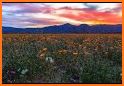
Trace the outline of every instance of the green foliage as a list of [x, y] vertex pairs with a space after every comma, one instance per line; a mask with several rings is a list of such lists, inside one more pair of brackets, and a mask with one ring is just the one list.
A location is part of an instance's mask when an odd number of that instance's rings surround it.
[[122, 83], [122, 75], [121, 77], [122, 71], [122, 58], [121, 39], [121, 35], [119, 34], [65, 34], [47, 34], [43, 35], [39, 34], [3, 34], [3, 83]]

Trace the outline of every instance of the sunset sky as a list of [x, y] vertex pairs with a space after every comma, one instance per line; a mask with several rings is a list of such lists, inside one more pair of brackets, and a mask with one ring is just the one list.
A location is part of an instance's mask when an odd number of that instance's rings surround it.
[[48, 26], [57, 25], [68, 23], [76, 25], [83, 24], [95, 25], [96, 24], [122, 24], [122, 4], [120, 3], [2, 3], [2, 26], [17, 27], [27, 28], [28, 27], [44, 27]]

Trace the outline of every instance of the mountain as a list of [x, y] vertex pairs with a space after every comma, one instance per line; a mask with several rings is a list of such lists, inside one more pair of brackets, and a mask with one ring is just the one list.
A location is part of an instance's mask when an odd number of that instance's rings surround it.
[[78, 26], [72, 25], [68, 23], [61, 25], [56, 25], [47, 27], [39, 28], [20, 28], [8, 27], [4, 27], [3, 25], [2, 30], [2, 32], [5, 33], [54, 33], [56, 34], [59, 33], [57, 34], [62, 33], [121, 33], [122, 31], [122, 26], [121, 24], [115, 25], [94, 25], [90, 26], [86, 24], [82, 24]]

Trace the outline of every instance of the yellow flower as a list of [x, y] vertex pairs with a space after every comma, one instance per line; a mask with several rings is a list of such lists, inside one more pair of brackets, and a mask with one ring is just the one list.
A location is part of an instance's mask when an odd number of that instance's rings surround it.
[[47, 51], [47, 48], [43, 48], [43, 51]]
[[63, 50], [64, 53], [67, 53], [67, 50]]
[[45, 53], [40, 54], [40, 58], [41, 57], [45, 56]]
[[78, 53], [77, 52], [73, 52], [73, 55], [78, 55]]
[[60, 53], [62, 53], [62, 50], [57, 51]]

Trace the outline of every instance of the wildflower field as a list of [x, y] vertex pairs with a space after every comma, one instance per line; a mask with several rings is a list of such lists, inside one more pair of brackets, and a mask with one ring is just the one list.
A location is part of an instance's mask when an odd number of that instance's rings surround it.
[[122, 51], [121, 45], [122, 46], [121, 34], [3, 34], [2, 47], [3, 59], [2, 57], [3, 75], [3, 83], [122, 83]]

